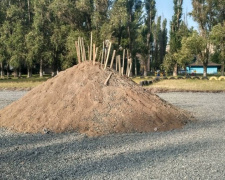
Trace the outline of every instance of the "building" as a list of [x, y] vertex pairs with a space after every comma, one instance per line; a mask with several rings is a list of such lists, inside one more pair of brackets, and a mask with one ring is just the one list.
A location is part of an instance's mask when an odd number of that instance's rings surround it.
[[[190, 64], [186, 66], [187, 73], [192, 74], [203, 74], [204, 69], [203, 67], [203, 63], [195, 63], [197, 62]], [[219, 69], [221, 68], [221, 64], [213, 63], [214, 62], [209, 62], [207, 66], [207, 74], [217, 74]]]

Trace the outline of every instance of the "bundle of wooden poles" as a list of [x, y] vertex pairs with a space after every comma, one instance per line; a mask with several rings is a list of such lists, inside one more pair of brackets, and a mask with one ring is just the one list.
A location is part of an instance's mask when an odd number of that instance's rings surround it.
[[[88, 60], [89, 58], [89, 61], [93, 61], [93, 65], [95, 65], [97, 57], [98, 51], [98, 46], [97, 48], [95, 44], [93, 44], [92, 32], [91, 35], [90, 46], [88, 46], [87, 55], [86, 52], [84, 40], [84, 39], [80, 37], [78, 37], [78, 41], [75, 41], [76, 53], [77, 53], [78, 63], [80, 63]], [[115, 55], [116, 57], [116, 71], [118, 71], [120, 75], [125, 75], [129, 77], [130, 77], [131, 72], [132, 68], [132, 60], [130, 57], [129, 52], [127, 49], [127, 54], [125, 49], [123, 49], [123, 53], [122, 60], [120, 55], [118, 55], [116, 56], [116, 49], [115, 51], [114, 49], [111, 57], [111, 61], [109, 67], [109, 68], [113, 68], [114, 63]], [[103, 42], [103, 48], [101, 52], [100, 53], [98, 60], [101, 64], [101, 67], [105, 70], [108, 66], [109, 62], [109, 58], [111, 50], [111, 47], [112, 43], [108, 41], [104, 41], [106, 42]], [[127, 59], [127, 67], [125, 67], [125, 59]], [[88, 58], [87, 60], [87, 56], [88, 54]]]

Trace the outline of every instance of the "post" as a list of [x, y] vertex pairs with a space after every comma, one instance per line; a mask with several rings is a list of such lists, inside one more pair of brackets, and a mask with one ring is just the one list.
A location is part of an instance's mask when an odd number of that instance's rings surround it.
[[76, 42], [75, 40], [75, 45], [78, 59], [78, 63], [80, 63], [81, 62], [80, 57], [80, 50], [78, 44], [77, 40]]
[[95, 65], [95, 44], [93, 44], [93, 65]]
[[112, 68], [115, 56], [116, 50], [114, 50], [113, 53], [111, 61], [110, 68]]
[[132, 71], [132, 59], [130, 57], [129, 61], [130, 67], [129, 68], [128, 77], [130, 77], [131, 69]]
[[118, 56], [116, 56], [116, 72], [118, 69]]
[[78, 37], [78, 44], [80, 52], [82, 63], [84, 61], [83, 56], [83, 51], [81, 39], [82, 38]]
[[128, 76], [129, 65], [128, 61], [130, 57], [129, 54], [129, 50], [127, 50], [127, 66], [126, 75]]
[[122, 68], [122, 72], [120, 73], [124, 74], [124, 67], [125, 55], [125, 48], [123, 51], [123, 59]]
[[82, 43], [83, 51], [84, 61], [86, 61], [86, 54], [85, 50], [84, 41], [82, 37]]
[[95, 51], [95, 62], [97, 57], [98, 51], [98, 46]]
[[90, 47], [88, 45], [88, 59], [90, 56]]
[[111, 48], [111, 41], [108, 49], [108, 51], [107, 56], [104, 69], [106, 69], [108, 62], [110, 52]]
[[113, 73], [111, 72], [104, 83], [104, 85], [107, 85], [109, 80]]
[[91, 37], [90, 48], [89, 61], [91, 61], [92, 53], [92, 31], [91, 33]]
[[120, 55], [118, 55], [117, 58], [119, 69], [119, 75], [121, 75], [121, 64]]
[[102, 66], [102, 65], [104, 61], [104, 51], [105, 47], [104, 44], [104, 40], [103, 43], [103, 48], [101, 61], [101, 68]]

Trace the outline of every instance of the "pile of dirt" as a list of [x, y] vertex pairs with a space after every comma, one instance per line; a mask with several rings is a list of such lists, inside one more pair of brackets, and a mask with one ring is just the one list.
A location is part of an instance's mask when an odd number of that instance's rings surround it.
[[[30, 91], [23, 97], [0, 111], [0, 127], [5, 127], [20, 132], [34, 133], [47, 131], [56, 132], [75, 131], [89, 135], [94, 136], [112, 133], [137, 132], [164, 131], [182, 127], [189, 119], [188, 115], [162, 100], [157, 96], [140, 87], [128, 78], [119, 76], [116, 71], [110, 69], [102, 70], [99, 64], [94, 65], [90, 62], [84, 62], [80, 64], [61, 72], [55, 77], [47, 81]], [[107, 86], [103, 84], [111, 72], [112, 74]]]

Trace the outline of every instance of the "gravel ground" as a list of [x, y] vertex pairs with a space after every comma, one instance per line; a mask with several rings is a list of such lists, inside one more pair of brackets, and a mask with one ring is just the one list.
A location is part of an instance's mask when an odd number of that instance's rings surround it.
[[[75, 133], [53, 134], [22, 134], [12, 133], [0, 128], [0, 179], [33, 179], [120, 179], [172, 179], [210, 179], [221, 180], [225, 178], [225, 115], [224, 111], [225, 93], [212, 94], [208, 93], [177, 93], [165, 93], [159, 94], [160, 97], [181, 108], [187, 110], [197, 118], [196, 122], [188, 123], [183, 129], [166, 132], [125, 134], [119, 135], [111, 135], [95, 138], [87, 138], [86, 136]], [[20, 92], [0, 91], [0, 103], [2, 107], [10, 103], [26, 93]]]

